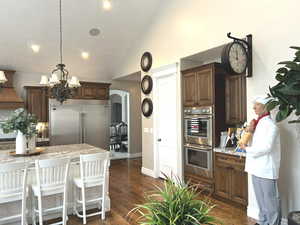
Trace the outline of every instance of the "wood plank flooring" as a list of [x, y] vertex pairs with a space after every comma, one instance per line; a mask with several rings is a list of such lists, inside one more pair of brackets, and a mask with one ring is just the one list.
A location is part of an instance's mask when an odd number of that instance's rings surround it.
[[[138, 224], [127, 217], [128, 212], [135, 206], [135, 204], [143, 203], [144, 199], [143, 197], [146, 192], [154, 190], [154, 184], [161, 185], [162, 181], [159, 179], [155, 179], [141, 174], [141, 159], [132, 159], [128, 160], [113, 160], [110, 169], [110, 185], [111, 211], [105, 215], [107, 220], [103, 221], [97, 216], [88, 218], [88, 225], [134, 225]], [[245, 209], [235, 207], [211, 198], [212, 203], [216, 205], [211, 214], [215, 216], [226, 225], [253, 225], [255, 222], [247, 217]], [[82, 220], [74, 216], [69, 217], [68, 225], [77, 225], [82, 224]]]

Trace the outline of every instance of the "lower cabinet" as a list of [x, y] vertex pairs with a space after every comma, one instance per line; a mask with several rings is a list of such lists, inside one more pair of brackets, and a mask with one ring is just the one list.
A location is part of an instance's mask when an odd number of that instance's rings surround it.
[[184, 176], [185, 182], [190, 184], [191, 185], [195, 185], [199, 190], [207, 192], [212, 194], [214, 191], [214, 186], [213, 179], [206, 176], [204, 175], [206, 174], [201, 174], [201, 170], [187, 166], [185, 166], [184, 171]]
[[245, 206], [248, 204], [248, 179], [247, 174], [244, 170], [245, 162], [245, 157], [240, 158], [239, 156], [235, 156], [221, 153], [215, 153], [215, 169], [214, 173], [215, 177], [215, 195], [232, 201]]

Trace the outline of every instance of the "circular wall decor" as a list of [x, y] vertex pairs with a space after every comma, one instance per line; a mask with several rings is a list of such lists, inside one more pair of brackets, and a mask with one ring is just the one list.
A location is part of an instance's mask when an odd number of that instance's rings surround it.
[[150, 52], [146, 52], [142, 55], [141, 60], [141, 64], [140, 62], [141, 67], [144, 72], [148, 72], [150, 69], [152, 65], [152, 56]]
[[149, 98], [145, 98], [142, 103], [141, 109], [143, 114], [145, 117], [149, 117], [152, 114], [153, 110], [153, 104], [151, 99]]
[[141, 83], [141, 88], [143, 93], [145, 94], [149, 94], [152, 90], [153, 85], [153, 81], [151, 77], [152, 76], [146, 75], [145, 75], [142, 80]]

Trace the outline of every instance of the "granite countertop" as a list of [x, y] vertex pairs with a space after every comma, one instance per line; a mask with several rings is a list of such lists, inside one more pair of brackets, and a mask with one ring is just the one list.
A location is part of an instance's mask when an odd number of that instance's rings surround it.
[[218, 152], [227, 154], [232, 155], [243, 157], [246, 157], [246, 153], [244, 152], [237, 152], [236, 153], [235, 148], [226, 148], [216, 147], [215, 149], [214, 147], [214, 152]]
[[75, 158], [79, 158], [80, 154], [107, 152], [106, 150], [86, 144], [72, 144], [70, 145], [60, 145], [54, 146], [40, 147], [44, 151], [39, 155], [34, 156], [18, 157], [11, 156], [10, 157], [9, 152], [15, 150], [13, 149], [0, 151], [0, 163], [22, 162], [25, 162], [32, 163], [37, 159], [50, 159], [56, 158], [69, 157], [73, 159]]

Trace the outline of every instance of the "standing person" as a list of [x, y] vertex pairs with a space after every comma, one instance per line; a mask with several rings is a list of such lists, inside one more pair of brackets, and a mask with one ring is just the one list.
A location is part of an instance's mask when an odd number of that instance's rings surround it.
[[281, 211], [280, 200], [277, 183], [279, 175], [280, 159], [281, 155], [280, 150], [280, 138], [279, 129], [271, 118], [270, 115], [265, 106], [267, 102], [271, 100], [271, 98], [260, 96], [255, 98], [253, 108], [258, 118], [254, 124], [254, 132], [251, 146], [247, 146], [243, 143], [240, 147], [246, 150], [246, 160], [245, 171], [252, 175], [252, 181], [255, 194], [259, 208], [259, 219], [257, 225], [280, 225], [281, 221]]

